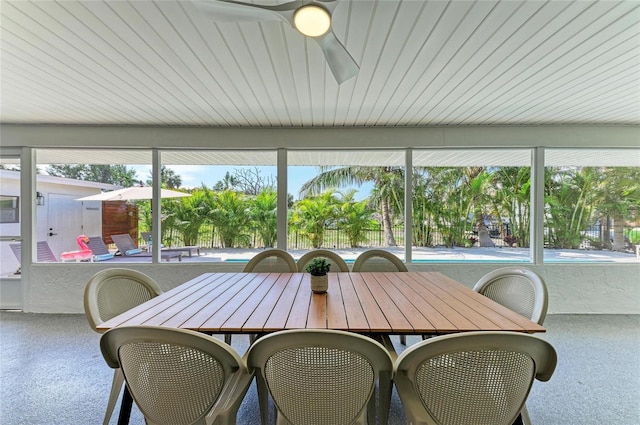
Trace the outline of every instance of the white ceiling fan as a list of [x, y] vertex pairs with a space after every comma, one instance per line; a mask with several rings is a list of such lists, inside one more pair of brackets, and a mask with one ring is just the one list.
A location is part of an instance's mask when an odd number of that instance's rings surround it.
[[214, 21], [221, 22], [264, 21], [279, 21], [287, 23], [304, 35], [313, 39], [319, 44], [323, 51], [327, 62], [336, 80], [339, 84], [355, 76], [360, 68], [341, 42], [336, 37], [331, 26], [332, 14], [339, 0], [297, 0], [274, 6], [270, 6], [246, 3], [232, 0], [210, 0], [208, 1], [194, 1], [195, 5], [201, 10], [207, 13]]

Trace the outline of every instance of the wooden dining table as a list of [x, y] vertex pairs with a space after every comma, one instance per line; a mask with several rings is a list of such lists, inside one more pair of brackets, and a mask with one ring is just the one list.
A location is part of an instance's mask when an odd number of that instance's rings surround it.
[[[385, 345], [394, 358], [395, 351], [388, 336], [392, 334], [442, 334], [486, 330], [534, 333], [546, 331], [543, 327], [438, 272], [344, 272], [329, 274], [328, 291], [323, 294], [313, 293], [310, 288], [310, 273], [205, 273], [97, 326], [97, 330], [104, 331], [120, 326], [148, 325], [186, 329], [208, 333], [262, 334], [289, 329], [335, 329], [371, 335]], [[118, 425], [128, 425], [133, 400], [125, 386], [118, 421]]]
[[546, 331], [543, 327], [438, 272], [347, 272], [341, 273], [329, 273], [329, 288], [325, 294], [315, 294], [310, 289], [310, 275], [306, 273], [205, 273], [97, 326], [98, 330], [104, 331], [119, 326], [146, 325], [187, 329], [209, 333], [262, 334], [288, 329], [334, 329], [374, 335], [407, 334], [442, 334], [486, 330], [534, 333]]

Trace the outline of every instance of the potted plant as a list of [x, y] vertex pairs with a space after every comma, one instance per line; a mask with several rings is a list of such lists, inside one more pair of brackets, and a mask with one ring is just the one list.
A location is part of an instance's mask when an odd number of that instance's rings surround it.
[[317, 258], [311, 261], [305, 268], [306, 271], [311, 274], [310, 282], [311, 288], [314, 293], [325, 293], [328, 288], [328, 278], [327, 274], [330, 270], [331, 265], [326, 259], [322, 258]]

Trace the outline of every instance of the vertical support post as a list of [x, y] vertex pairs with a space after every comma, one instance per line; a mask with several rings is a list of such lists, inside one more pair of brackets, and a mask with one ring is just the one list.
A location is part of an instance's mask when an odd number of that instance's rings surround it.
[[413, 180], [412, 175], [413, 175], [412, 160], [412, 148], [407, 148], [405, 152], [405, 198], [404, 202], [405, 206], [404, 221], [405, 257], [405, 263], [412, 263], [412, 209], [413, 189], [412, 184]]
[[160, 253], [162, 244], [161, 235], [161, 162], [160, 151], [157, 149], [152, 149], [152, 188], [153, 198], [151, 202], [152, 214], [152, 228], [151, 237], [153, 242], [152, 247], [152, 262], [161, 262]]
[[538, 147], [533, 149], [532, 154], [531, 179], [531, 192], [530, 190], [531, 202], [530, 253], [533, 264], [542, 264], [544, 255], [544, 147]]
[[282, 148], [277, 150], [277, 247], [280, 249], [287, 250], [287, 233], [288, 229], [287, 216], [288, 208], [287, 201], [288, 177], [287, 173], [288, 171], [287, 150]]
[[20, 177], [21, 181], [20, 186], [20, 194], [22, 202], [22, 207], [20, 208], [21, 222], [20, 233], [21, 231], [21, 275], [22, 297], [22, 308], [23, 312], [30, 312], [31, 272], [31, 265], [37, 261], [37, 243], [38, 236], [37, 231], [37, 208], [35, 196], [37, 187], [36, 150], [28, 147], [23, 147], [20, 157]]

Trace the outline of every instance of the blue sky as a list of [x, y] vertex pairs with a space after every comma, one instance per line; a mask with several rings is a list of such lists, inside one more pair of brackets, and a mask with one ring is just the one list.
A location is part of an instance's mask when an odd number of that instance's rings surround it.
[[[226, 166], [190, 165], [169, 165], [168, 167], [181, 177], [183, 187], [188, 188], [199, 187], [204, 183], [207, 187], [211, 187], [217, 182], [223, 179], [226, 172], [233, 174], [235, 170], [243, 167]], [[294, 199], [298, 199], [298, 193], [301, 186], [307, 181], [317, 174], [317, 167], [311, 166], [290, 166], [288, 169], [288, 192], [294, 196]], [[151, 166], [146, 165], [141, 166], [129, 166], [136, 170], [138, 178], [145, 182], [149, 179]], [[257, 167], [263, 177], [273, 176], [274, 181], [276, 178], [276, 166]], [[363, 199], [369, 196], [372, 186], [368, 184], [360, 187], [356, 199]], [[245, 168], [253, 169], [255, 167], [244, 167]]]

